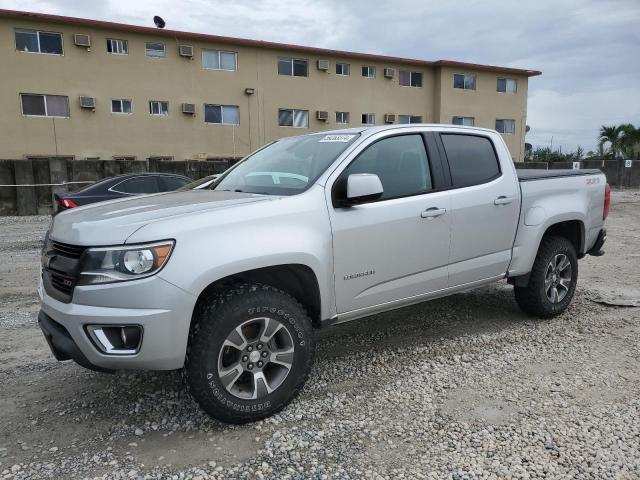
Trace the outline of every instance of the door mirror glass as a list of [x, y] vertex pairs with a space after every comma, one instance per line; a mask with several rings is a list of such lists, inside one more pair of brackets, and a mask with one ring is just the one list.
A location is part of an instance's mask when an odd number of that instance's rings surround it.
[[357, 174], [349, 174], [347, 181], [347, 190], [346, 195], [348, 204], [355, 204], [375, 200], [381, 197], [383, 193], [383, 187], [380, 179], [377, 174], [362, 173]]

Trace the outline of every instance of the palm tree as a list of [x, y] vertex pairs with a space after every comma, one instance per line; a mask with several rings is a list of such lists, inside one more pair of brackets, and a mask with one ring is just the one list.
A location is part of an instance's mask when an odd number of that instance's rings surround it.
[[621, 145], [621, 150], [625, 158], [630, 159], [637, 155], [640, 151], [640, 128], [636, 128], [631, 124], [627, 124], [621, 126], [623, 130], [623, 135]]
[[618, 157], [622, 144], [624, 133], [624, 126], [602, 126], [600, 130], [599, 139], [599, 145], [601, 148], [604, 144], [609, 143], [610, 145], [609, 149], [614, 159]]

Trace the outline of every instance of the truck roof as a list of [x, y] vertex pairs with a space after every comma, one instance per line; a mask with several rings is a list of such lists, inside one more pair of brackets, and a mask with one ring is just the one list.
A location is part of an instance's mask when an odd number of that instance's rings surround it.
[[495, 132], [495, 130], [485, 128], [464, 126], [447, 124], [423, 123], [414, 123], [412, 124], [396, 124], [376, 126], [358, 127], [332, 130], [320, 132], [316, 132], [313, 134], [348, 134], [363, 133], [372, 134], [383, 131], [420, 127], [427, 127], [440, 130], [449, 129], [484, 132]]

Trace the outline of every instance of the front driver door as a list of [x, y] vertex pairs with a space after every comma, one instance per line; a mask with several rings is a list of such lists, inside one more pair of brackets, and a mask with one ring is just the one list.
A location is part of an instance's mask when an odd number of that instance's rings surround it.
[[336, 303], [338, 314], [392, 302], [402, 303], [422, 294], [446, 288], [448, 284], [447, 266], [449, 253], [450, 217], [450, 200], [448, 191], [434, 192], [433, 170], [426, 151], [423, 135], [418, 133], [382, 137], [365, 147], [339, 176], [333, 184], [334, 189], [352, 173], [371, 173], [379, 175], [384, 191], [382, 198], [369, 203], [340, 208], [330, 201], [329, 208], [333, 237]]

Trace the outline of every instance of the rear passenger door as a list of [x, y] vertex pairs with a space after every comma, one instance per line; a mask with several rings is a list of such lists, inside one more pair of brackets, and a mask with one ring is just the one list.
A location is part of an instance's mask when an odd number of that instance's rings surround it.
[[449, 271], [449, 285], [453, 287], [502, 275], [506, 272], [511, 256], [511, 251], [519, 217], [520, 199], [517, 180], [501, 167], [496, 148], [491, 138], [480, 133], [449, 133], [441, 132], [438, 136], [440, 140], [440, 147], [448, 164], [451, 178], [451, 245]]

